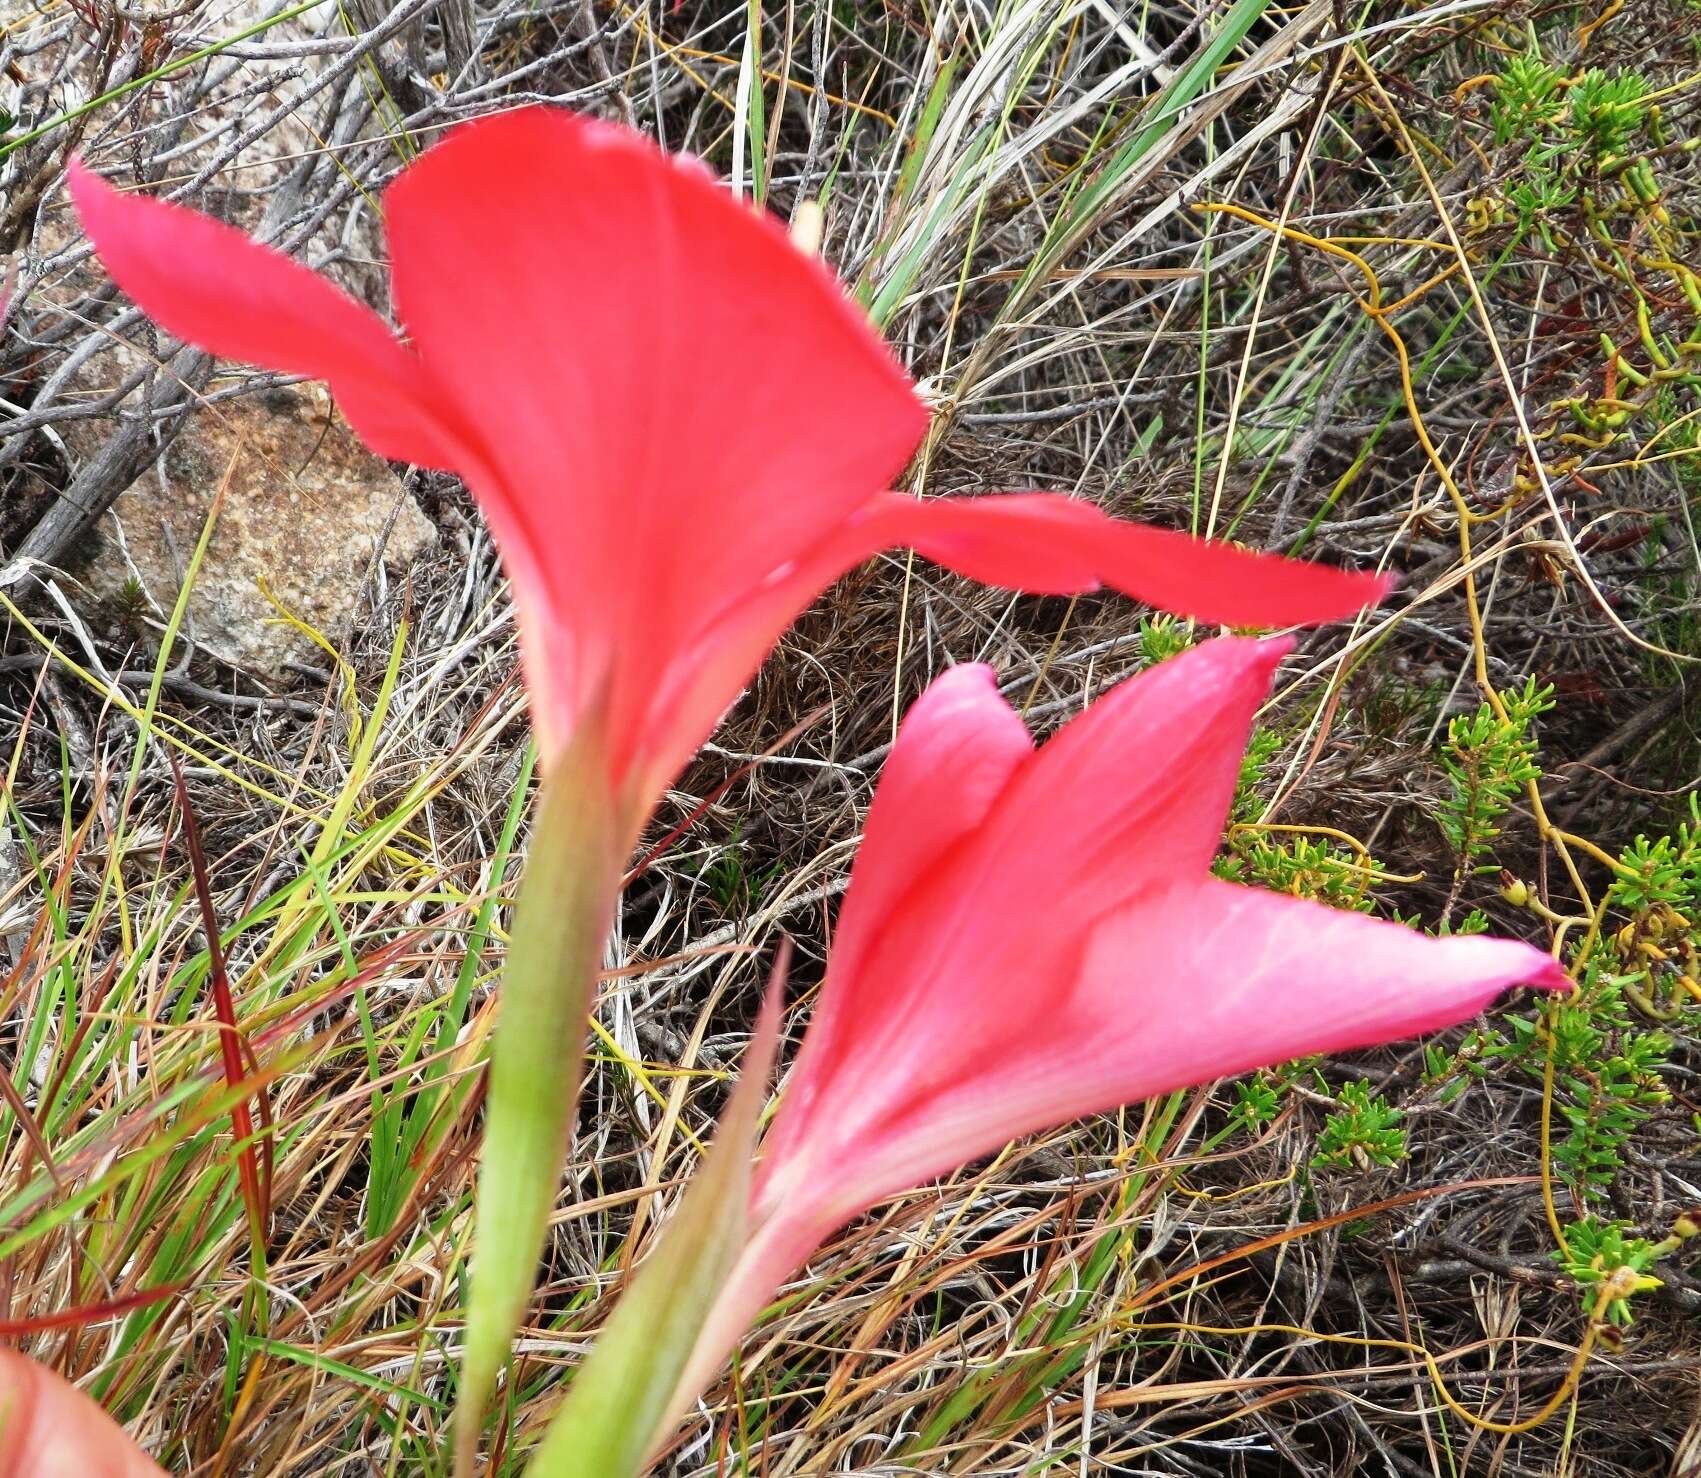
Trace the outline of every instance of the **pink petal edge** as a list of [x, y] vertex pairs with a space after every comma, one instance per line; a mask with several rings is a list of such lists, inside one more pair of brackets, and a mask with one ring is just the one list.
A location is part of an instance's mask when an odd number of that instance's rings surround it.
[[66, 169], [70, 193], [85, 230], [112, 278], [141, 308], [179, 338], [220, 356], [328, 381], [354, 429], [382, 456], [442, 468], [464, 464], [466, 433], [428, 383], [418, 363], [393, 336], [381, 318], [320, 275], [241, 232], [185, 207], [139, 194], [117, 191], [74, 158]]

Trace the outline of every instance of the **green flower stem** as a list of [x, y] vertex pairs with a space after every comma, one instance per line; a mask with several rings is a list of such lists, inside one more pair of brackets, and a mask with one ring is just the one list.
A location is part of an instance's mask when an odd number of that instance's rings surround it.
[[583, 1042], [628, 835], [617, 798], [610, 794], [595, 725], [583, 725], [579, 737], [551, 766], [540, 793], [538, 818], [516, 909], [492, 1043], [483, 1153], [475, 1198], [470, 1293], [454, 1435], [455, 1474], [472, 1473], [484, 1413], [531, 1293], [565, 1159], [582, 1075]]

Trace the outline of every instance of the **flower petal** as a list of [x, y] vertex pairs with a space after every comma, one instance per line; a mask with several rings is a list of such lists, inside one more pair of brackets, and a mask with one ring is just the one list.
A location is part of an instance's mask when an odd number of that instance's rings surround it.
[[176, 336], [220, 356], [328, 381], [351, 425], [379, 455], [440, 468], [459, 467], [464, 461], [460, 439], [415, 358], [402, 347], [379, 317], [325, 279], [273, 249], [195, 211], [149, 197], [115, 190], [74, 159], [67, 170], [70, 192], [85, 229], [114, 281], [145, 311]]
[[689, 660], [678, 661], [652, 696], [650, 713], [668, 719], [633, 725], [649, 735], [648, 789], [659, 790], [704, 738], [779, 636], [820, 591], [871, 555], [904, 545], [971, 578], [1031, 593], [1071, 594], [1107, 586], [1176, 612], [1227, 624], [1268, 625], [1315, 622], [1349, 614], [1387, 594], [1393, 579], [1259, 554], [1173, 532], [1113, 519], [1089, 503], [1048, 494], [1020, 494], [924, 500], [888, 493], [871, 498], [806, 551], [777, 565], [766, 581], [735, 599], [695, 635]]
[[456, 131], [398, 178], [385, 197], [396, 305], [427, 365], [487, 431], [499, 487], [476, 486], [484, 501], [508, 501], [518, 530], [546, 555], [548, 596], [582, 634], [581, 679], [608, 668], [615, 735], [636, 732], [677, 649], [737, 596], [841, 522], [899, 471], [926, 429], [926, 415], [902, 371], [826, 268], [794, 247], [777, 221], [737, 202], [696, 163], [669, 159], [639, 133], [541, 106], [493, 116]]
[[859, 1051], [868, 1032], [905, 1017], [908, 977], [867, 963], [890, 919], [943, 867], [952, 848], [975, 831], [1013, 775], [1035, 752], [1025, 724], [999, 693], [991, 667], [965, 663], [938, 677], [907, 712], [881, 777], [832, 942], [829, 981], [819, 1001], [787, 1094], [787, 1110], [768, 1147], [770, 1163], [785, 1163], [787, 1146], [812, 1134], [812, 1104], [820, 1088], [832, 1082], [845, 1054]]
[[926, 557], [978, 581], [1036, 593], [1073, 594], [1109, 587], [1166, 611], [1221, 625], [1275, 627], [1341, 619], [1381, 600], [1393, 586], [1392, 577], [1351, 571], [1244, 549], [1110, 516], [1089, 502], [1055, 495], [1019, 494], [919, 500], [889, 493], [873, 511], [884, 547], [908, 545]]
[[0, 1478], [164, 1478], [163, 1472], [91, 1398], [42, 1365], [15, 1351], [0, 1350]]
[[[1080, 526], [1083, 519], [1096, 531], [1091, 542], [1100, 549], [1122, 542], [1138, 548], [1155, 538], [1157, 551], [1179, 546], [1184, 555], [1198, 553], [1211, 568], [1248, 566], [1262, 578], [1268, 566], [1276, 566], [1275, 584], [1288, 579], [1317, 592], [1319, 603], [1334, 589], [1334, 606], [1315, 604], [1310, 609], [1346, 611], [1386, 590], [1388, 581], [1242, 551], [1111, 519], [1089, 505], [1045, 494], [925, 501], [883, 493], [870, 500], [807, 550], [777, 566], [766, 580], [729, 603], [712, 622], [703, 627], [652, 694], [647, 720], [634, 725], [645, 753], [646, 793], [658, 793], [708, 734], [778, 638], [819, 593], [872, 555], [913, 540], [918, 550], [972, 576], [1020, 590], [1044, 593], [1094, 589], [1100, 583], [1083, 555]], [[1191, 745], [1193, 730], [1205, 721], [1195, 713], [1179, 743]], [[1238, 773], [1239, 755], [1215, 752], [1228, 757], [1228, 774]]]
[[1112, 1009], [1122, 1029], [1121, 1053], [1139, 1050], [1138, 1097], [1315, 1053], [1339, 1052], [1433, 1032], [1471, 1018], [1514, 984], [1563, 991], [1571, 984], [1552, 956], [1521, 941], [1483, 936], [1432, 937], [1402, 925], [1264, 890], [1207, 878], [1153, 894], [1114, 913], [1096, 930], [1084, 964], [1081, 1005], [1088, 1013]]
[[[938, 676], [907, 711], [881, 774], [852, 873], [852, 883], [831, 944], [835, 967], [849, 973], [857, 971], [870, 937], [955, 845], [978, 829], [1013, 776], [1034, 754], [1033, 742], [1024, 722], [998, 690], [995, 671], [986, 664], [961, 664]], [[818, 1011], [813, 1030], [819, 1035], [823, 1013]]]
[[1022, 898], [1051, 899], [1046, 926], [1055, 929], [1060, 915], [1081, 929], [1114, 904], [1169, 878], [1203, 875], [1218, 847], [1256, 712], [1268, 696], [1272, 675], [1293, 644], [1287, 638], [1227, 638], [1206, 641], [1119, 684], [1059, 730], [1011, 786], [978, 841], [986, 882], [974, 894], [1007, 898], [1015, 918]]
[[1027, 1133], [1188, 1086], [1317, 1053], [1340, 1052], [1433, 1032], [1469, 1019], [1514, 984], [1563, 991], [1570, 983], [1551, 956], [1522, 942], [1478, 936], [1435, 939], [1401, 925], [1207, 877], [1158, 888], [1109, 915], [1092, 933], [1076, 986], [981, 1070], [905, 1107], [905, 1117], [870, 1137], [856, 1169], [866, 1202], [932, 1177]]
[[[1010, 772], [984, 822], [918, 876], [902, 864], [889, 887], [859, 858], [818, 1009], [829, 1030], [819, 1045], [812, 1025], [791, 1080], [757, 1190], [759, 1216], [794, 1198], [830, 1164], [839, 1187], [855, 1200], [843, 1216], [867, 1205], [854, 1166], [886, 1159], [881, 1139], [961, 1082], [996, 1081], [1006, 1061], [1051, 1038], [1093, 928], [1110, 908], [1176, 878], [1204, 875], [1218, 844], [1252, 719], [1289, 641], [1222, 638], [1203, 644], [1116, 687]], [[924, 757], [941, 771], [938, 788], [959, 761], [931, 747]], [[876, 902], [865, 911], [861, 892], [873, 883]]]

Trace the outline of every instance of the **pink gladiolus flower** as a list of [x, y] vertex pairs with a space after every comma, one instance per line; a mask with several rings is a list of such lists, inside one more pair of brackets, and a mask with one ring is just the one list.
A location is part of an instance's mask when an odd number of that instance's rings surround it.
[[830, 582], [880, 550], [906, 545], [973, 577], [1035, 593], [1074, 593], [1108, 585], [1159, 606], [1221, 624], [1274, 626], [1334, 619], [1381, 598], [1387, 581], [1243, 551], [1109, 518], [1087, 503], [1039, 494], [921, 501], [885, 491], [919, 444], [929, 421], [912, 385], [828, 270], [793, 246], [779, 222], [734, 200], [696, 162], [667, 158], [639, 133], [548, 108], [526, 108], [461, 127], [404, 172], [383, 198], [396, 308], [409, 340], [322, 278], [217, 222], [167, 203], [117, 192], [74, 163], [69, 185], [86, 228], [117, 283], [173, 333], [221, 355], [328, 380], [352, 426], [382, 455], [461, 474], [484, 508], [512, 580], [532, 709], [546, 758], [560, 749], [589, 705], [597, 703], [615, 791], [640, 822], [794, 617]]
[[40, 1364], [14, 1351], [0, 1349], [0, 1478], [135, 1478], [164, 1478], [163, 1472], [92, 1399]]
[[833, 1229], [885, 1197], [943, 1174], [1024, 1134], [1186, 1086], [1315, 1053], [1337, 1052], [1436, 1030], [1472, 1017], [1513, 984], [1566, 989], [1567, 979], [1550, 955], [1521, 942], [1475, 936], [1435, 939], [1394, 923], [1216, 879], [1210, 873], [1254, 715], [1289, 642], [1227, 638], [1207, 642], [1117, 687], [1037, 750], [985, 666], [958, 666], [936, 681], [910, 711], [886, 765], [846, 894], [824, 984], [752, 1186], [749, 1241], [697, 1344], [677, 1401], [693, 1399], [782, 1282]]

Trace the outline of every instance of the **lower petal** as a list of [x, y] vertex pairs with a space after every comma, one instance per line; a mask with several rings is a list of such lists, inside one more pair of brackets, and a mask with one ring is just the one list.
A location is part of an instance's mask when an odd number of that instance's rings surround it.
[[863, 1206], [941, 1174], [1020, 1136], [1189, 1086], [1318, 1053], [1337, 1053], [1430, 1033], [1472, 1018], [1513, 985], [1564, 991], [1570, 982], [1550, 955], [1520, 941], [1474, 936], [1436, 939], [1395, 923], [1206, 877], [1157, 889], [1103, 919], [1091, 934], [1074, 987], [1058, 991], [1049, 1008], [1032, 1014], [981, 1070], [906, 1103], [886, 1123], [863, 1135], [867, 1151], [840, 1165], [841, 1181]]
[[1564, 991], [1570, 982], [1552, 956], [1520, 941], [1484, 936], [1431, 937], [1407, 926], [1269, 891], [1210, 879], [1176, 886], [1119, 910], [1096, 929], [1083, 967], [1082, 1010], [1113, 1010], [1122, 1024], [1128, 1070], [1143, 1074], [1124, 1081], [1143, 1096], [1312, 1054], [1346, 1051], [1425, 1034], [1469, 1020], [1515, 984]]

